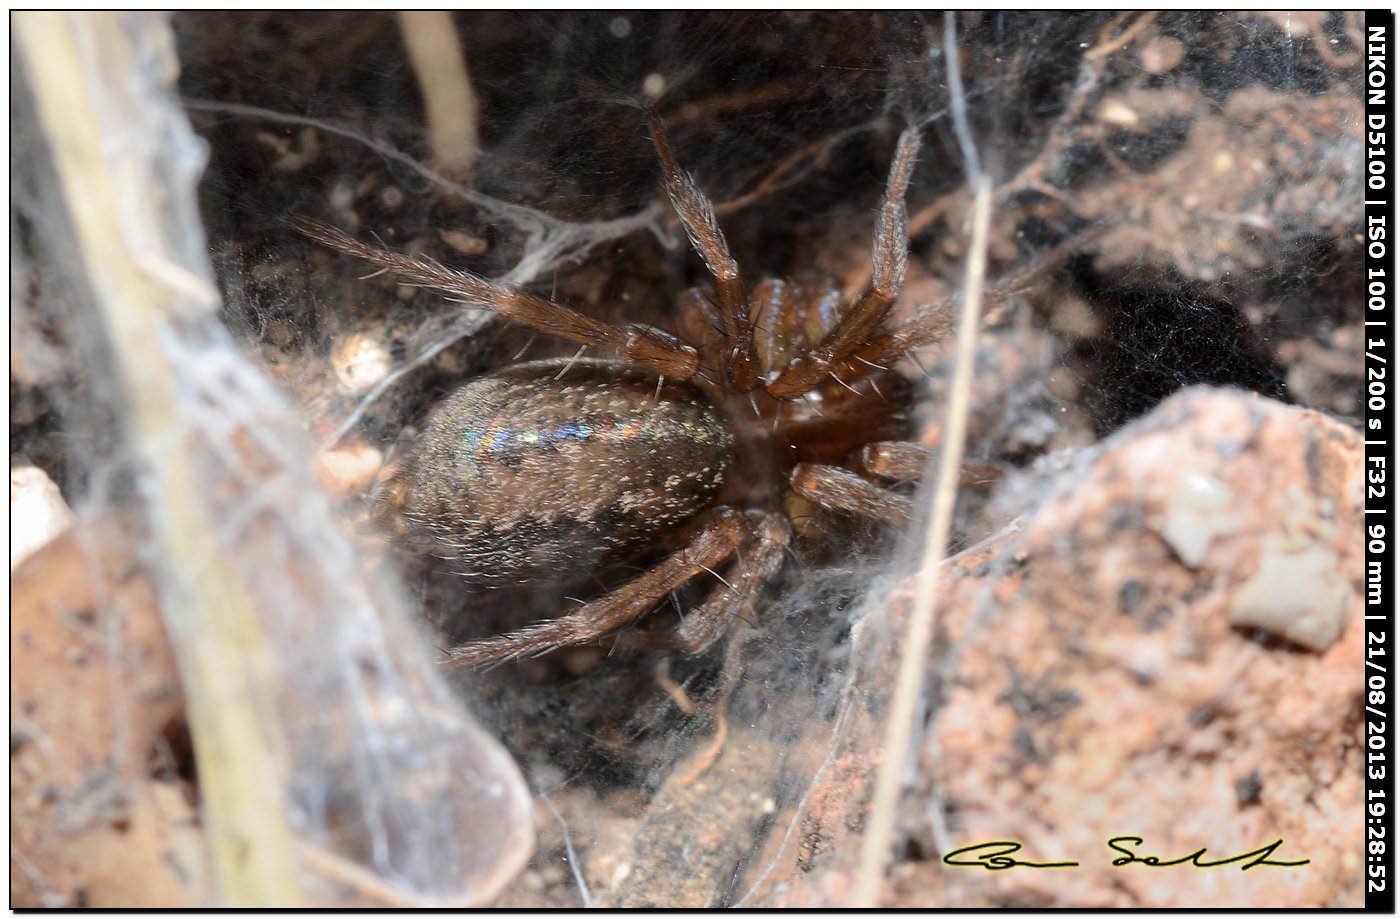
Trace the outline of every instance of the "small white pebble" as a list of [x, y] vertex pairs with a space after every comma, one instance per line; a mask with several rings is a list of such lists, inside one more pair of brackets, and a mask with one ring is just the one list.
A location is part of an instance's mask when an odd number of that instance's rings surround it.
[[329, 197], [329, 203], [331, 208], [336, 211], [344, 211], [349, 209], [353, 204], [355, 197], [355, 190], [348, 183], [338, 182], [331, 190]]
[[1115, 126], [1127, 128], [1135, 128], [1139, 126], [1141, 121], [1137, 113], [1122, 101], [1115, 99], [1108, 99], [1101, 105], [1098, 114], [1099, 119], [1104, 122]]
[[460, 230], [448, 229], [439, 230], [439, 235], [444, 242], [462, 254], [471, 256], [480, 255], [487, 251], [488, 244], [486, 239]]
[[361, 393], [387, 376], [392, 367], [392, 358], [386, 346], [374, 336], [363, 333], [355, 333], [344, 338], [332, 349], [331, 360], [337, 378], [344, 390], [351, 393]]
[[1230, 490], [1216, 479], [1199, 472], [1187, 471], [1178, 480], [1158, 533], [1188, 568], [1197, 569], [1203, 564], [1212, 541], [1217, 535], [1231, 531], [1237, 526], [1237, 518], [1228, 511], [1233, 503], [1233, 496]]
[[642, 87], [644, 94], [650, 98], [655, 99], [660, 97], [666, 91], [666, 82], [664, 77], [658, 73], [651, 73], [644, 79]]
[[321, 484], [334, 496], [344, 498], [363, 493], [368, 490], [383, 463], [382, 451], [366, 443], [322, 451], [317, 455], [314, 469]]
[[1321, 547], [1295, 552], [1277, 551], [1266, 551], [1255, 574], [1235, 592], [1230, 602], [1229, 620], [1232, 625], [1258, 628], [1317, 652], [1325, 651], [1343, 631], [1350, 609], [1360, 606], [1360, 599], [1353, 591], [1335, 553]]
[[56, 485], [43, 470], [31, 465], [12, 466], [10, 473], [11, 569], [72, 525], [75, 519]]

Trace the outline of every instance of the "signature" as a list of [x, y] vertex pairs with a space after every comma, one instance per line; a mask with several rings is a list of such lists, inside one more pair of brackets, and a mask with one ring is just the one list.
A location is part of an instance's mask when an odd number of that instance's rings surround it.
[[[1296, 867], [1308, 864], [1311, 859], [1289, 860], [1275, 860], [1270, 858], [1283, 843], [1281, 838], [1267, 845], [1245, 852], [1218, 859], [1207, 859], [1208, 848], [1203, 846], [1193, 852], [1173, 858], [1163, 858], [1154, 854], [1140, 854], [1136, 850], [1145, 843], [1142, 837], [1126, 835], [1111, 837], [1106, 843], [1109, 849], [1120, 854], [1110, 863], [1115, 867], [1138, 864], [1154, 867], [1189, 865], [1199, 868], [1212, 868], [1239, 863], [1241, 871], [1259, 866]], [[962, 867], [981, 867], [991, 872], [1019, 867], [1047, 869], [1079, 867], [1078, 861], [1032, 861], [1012, 857], [1023, 848], [1017, 841], [995, 840], [962, 847], [946, 854], [942, 860], [946, 865]]]
[[943, 858], [943, 863], [954, 866], [979, 866], [992, 871], [1004, 870], [1016, 867], [1043, 868], [1062, 868], [1077, 867], [1079, 863], [1071, 861], [1059, 862], [1034, 862], [1015, 859], [1009, 856], [1022, 848], [1021, 844], [1013, 841], [990, 841], [964, 847], [948, 853]]

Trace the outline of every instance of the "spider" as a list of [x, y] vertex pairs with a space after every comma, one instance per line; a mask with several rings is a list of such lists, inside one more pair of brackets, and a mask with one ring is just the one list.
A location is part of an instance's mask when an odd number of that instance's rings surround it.
[[[611, 638], [622, 646], [701, 653], [750, 611], [765, 584], [779, 571], [805, 501], [901, 527], [911, 517], [911, 501], [874, 480], [916, 480], [929, 459], [926, 447], [880, 436], [900, 433], [900, 417], [885, 391], [901, 382], [886, 368], [904, 353], [947, 334], [947, 311], [929, 306], [898, 326], [886, 323], [905, 275], [908, 241], [904, 199], [920, 143], [915, 127], [901, 133], [876, 221], [870, 284], [843, 310], [836, 290], [809, 293], [775, 278], [746, 286], [705, 193], [678, 165], [657, 117], [649, 122], [666, 194], [712, 282], [681, 295], [674, 334], [643, 324], [611, 325], [521, 289], [500, 286], [474, 274], [367, 244], [320, 223], [296, 221], [306, 235], [413, 284], [434, 288], [532, 329], [581, 345], [576, 357], [520, 363], [469, 382], [434, 406], [416, 438], [386, 467], [374, 499], [377, 516], [402, 547], [447, 559], [464, 578], [485, 585], [557, 583], [673, 539], [682, 545], [643, 574], [566, 613], [505, 634], [467, 643], [447, 652], [446, 666], [478, 665]], [[719, 580], [704, 600], [675, 627], [623, 630], [703, 571]], [[865, 476], [834, 465], [848, 455]], [[585, 348], [602, 352], [603, 358], [582, 358]]]

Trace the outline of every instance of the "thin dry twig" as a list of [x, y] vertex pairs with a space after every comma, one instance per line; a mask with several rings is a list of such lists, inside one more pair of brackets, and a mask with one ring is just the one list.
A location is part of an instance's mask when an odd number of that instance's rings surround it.
[[[113, 344], [130, 426], [142, 445], [152, 525], [167, 565], [162, 594], [163, 619], [179, 662], [199, 771], [205, 833], [226, 901], [241, 905], [296, 906], [303, 898], [293, 856], [294, 840], [277, 789], [283, 788], [285, 761], [267, 729], [266, 715], [271, 706], [263, 674], [272, 666], [271, 645], [248, 584], [222, 552], [217, 525], [200, 499], [198, 456], [190, 454], [176, 396], [177, 371], [158, 344], [173, 315], [194, 318], [208, 311], [207, 283], [188, 274], [166, 229], [175, 223], [168, 212], [182, 188], [157, 172], [160, 162], [150, 148], [129, 142], [112, 123], [116, 111], [149, 124], [163, 117], [159, 106], [167, 88], [154, 76], [135, 78], [137, 73], [164, 74], [167, 60], [142, 58], [154, 48], [174, 48], [162, 19], [134, 14], [104, 13], [81, 16], [29, 12], [15, 19], [16, 31], [77, 240], [76, 265], [88, 281]], [[137, 239], [127, 231], [135, 220], [159, 230]]]
[[788, 82], [779, 80], [753, 90], [724, 94], [681, 105], [677, 111], [662, 120], [668, 131], [682, 125], [728, 112], [779, 101], [792, 92]]
[[654, 678], [657, 683], [670, 697], [679, 710], [689, 716], [695, 712], [695, 706], [686, 693], [683, 687], [674, 681], [669, 674], [669, 659], [663, 657], [656, 666], [654, 673]]
[[1122, 13], [1112, 21], [1102, 30], [1099, 44], [1085, 52], [1084, 59], [1091, 60], [1106, 57], [1129, 43], [1160, 15], [1155, 10], [1143, 14], [1121, 33], [1111, 39], [1106, 37], [1128, 14]]
[[914, 711], [921, 691], [928, 648], [932, 633], [934, 604], [939, 585], [938, 575], [950, 534], [971, 395], [971, 381], [985, 267], [991, 204], [990, 182], [983, 176], [977, 178], [972, 239], [959, 324], [958, 344], [946, 430], [945, 449], [941, 452], [931, 517], [924, 546], [922, 564], [916, 580], [915, 598], [890, 711], [890, 718], [872, 806], [871, 822], [862, 843], [860, 866], [852, 906], [873, 908], [888, 857], [903, 770], [914, 732]]
[[[873, 796], [870, 820], [863, 838], [851, 906], [873, 909], [876, 903], [890, 853], [902, 777], [914, 735], [915, 711], [924, 682], [941, 561], [945, 556], [951, 530], [970, 407], [972, 376], [986, 264], [992, 197], [991, 180], [977, 169], [978, 158], [965, 149], [970, 181], [974, 188], [971, 243], [966, 270], [944, 444], [935, 483], [932, 512], [926, 533], [906, 640], [900, 645], [902, 651], [890, 708], [885, 741]], [[972, 143], [961, 100], [954, 99], [953, 114], [966, 149]], [[956, 75], [956, 57], [948, 55], [950, 90], [960, 96], [961, 84]], [[956, 47], [952, 13], [945, 19], [945, 37], [949, 46]]]
[[397, 14], [399, 27], [424, 101], [428, 140], [435, 168], [447, 176], [464, 181], [469, 177], [479, 146], [478, 120], [479, 104], [469, 76], [463, 50], [449, 11], [401, 11]]

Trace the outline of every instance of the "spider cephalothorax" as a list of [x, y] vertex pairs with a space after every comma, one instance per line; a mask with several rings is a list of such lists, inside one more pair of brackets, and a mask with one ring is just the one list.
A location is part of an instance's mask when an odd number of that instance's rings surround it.
[[633, 630], [613, 639], [623, 644], [701, 651], [752, 605], [758, 592], [780, 567], [802, 501], [902, 525], [910, 515], [909, 500], [833, 463], [855, 449], [854, 465], [871, 475], [914, 478], [926, 459], [924, 448], [886, 438], [902, 436], [901, 418], [888, 397], [899, 384], [885, 367], [908, 350], [938, 338], [947, 330], [943, 311], [927, 310], [894, 328], [886, 322], [902, 285], [907, 249], [904, 197], [919, 143], [916, 129], [902, 133], [877, 219], [870, 285], [844, 310], [834, 292], [805, 293], [779, 280], [745, 285], [705, 194], [677, 165], [656, 119], [652, 127], [668, 197], [714, 284], [683, 295], [675, 335], [644, 325], [612, 326], [523, 290], [503, 287], [471, 273], [367, 245], [324, 225], [302, 222], [308, 235], [419, 285], [437, 288], [523, 325], [604, 353], [606, 358], [538, 361], [511, 367], [469, 383], [439, 403], [385, 475], [376, 501], [380, 517], [403, 546], [447, 559], [464, 577], [483, 584], [562, 581], [679, 535], [685, 546], [626, 584], [555, 619], [459, 647], [448, 658], [453, 665], [481, 663], [599, 640], [632, 623], [697, 574], [731, 565], [711, 594], [674, 629]]

